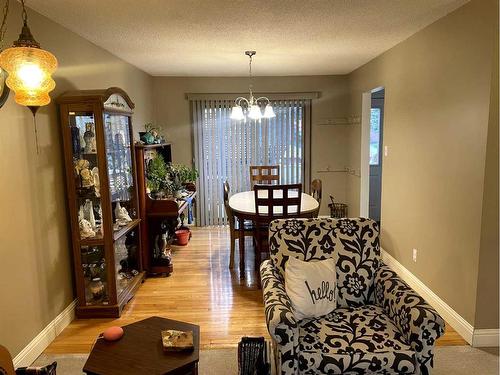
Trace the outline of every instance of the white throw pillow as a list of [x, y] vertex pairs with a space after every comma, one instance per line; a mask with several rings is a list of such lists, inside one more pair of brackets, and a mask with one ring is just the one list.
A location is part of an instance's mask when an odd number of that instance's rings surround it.
[[285, 288], [294, 308], [294, 314], [298, 320], [309, 318], [319, 317], [328, 314], [336, 308], [336, 279], [335, 260], [331, 259], [307, 262], [290, 257], [286, 263], [285, 272]]

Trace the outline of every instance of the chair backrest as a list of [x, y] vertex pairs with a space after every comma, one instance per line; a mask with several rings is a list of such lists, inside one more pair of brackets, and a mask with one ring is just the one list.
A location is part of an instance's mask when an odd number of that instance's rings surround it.
[[280, 169], [279, 165], [273, 165], [271, 166], [250, 166], [250, 180], [252, 188], [256, 184], [278, 184], [280, 179]]
[[[311, 196], [318, 201], [320, 207], [321, 204], [322, 194], [322, 182], [320, 179], [316, 179], [312, 181], [311, 186]], [[318, 209], [319, 211], [319, 206]]]
[[302, 184], [289, 184], [285, 185], [253, 185], [256, 215], [257, 221], [268, 222], [278, 218], [286, 218], [299, 217], [300, 215], [301, 200], [302, 194]]
[[291, 257], [307, 261], [316, 261], [331, 258], [336, 259], [336, 291], [337, 307], [343, 307], [358, 306], [374, 302], [374, 276], [380, 264], [379, 231], [378, 225], [374, 220], [362, 218], [342, 219], [318, 218], [314, 219], [294, 219], [276, 220], [271, 223], [269, 229], [269, 239], [270, 257], [283, 278], [287, 261]]
[[0, 345], [0, 374], [11, 375], [15, 375], [15, 372], [12, 358], [9, 352], [4, 346]]
[[231, 229], [233, 229], [234, 225], [234, 216], [232, 211], [229, 205], [229, 201], [230, 187], [228, 181], [226, 180], [223, 184], [224, 207], [225, 209], [226, 216]]

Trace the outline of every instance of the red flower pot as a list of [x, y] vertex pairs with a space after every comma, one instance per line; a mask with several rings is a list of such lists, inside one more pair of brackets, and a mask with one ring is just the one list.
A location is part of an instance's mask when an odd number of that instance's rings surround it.
[[190, 231], [187, 229], [179, 229], [181, 230], [176, 230], [175, 234], [176, 234], [177, 241], [177, 245], [184, 246], [188, 244], [189, 239], [190, 235]]

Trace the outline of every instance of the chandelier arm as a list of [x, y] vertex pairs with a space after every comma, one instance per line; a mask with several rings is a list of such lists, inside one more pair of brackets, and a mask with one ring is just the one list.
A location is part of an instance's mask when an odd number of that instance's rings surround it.
[[263, 100], [267, 101], [267, 104], [270, 104], [271, 102], [269, 98], [263, 96], [256, 99], [256, 102], [260, 101], [258, 100]]
[[239, 97], [235, 99], [235, 104], [239, 106], [241, 106], [241, 101], [246, 102], [247, 105], [251, 104], [249, 103], [251, 102], [247, 99], [243, 97]]

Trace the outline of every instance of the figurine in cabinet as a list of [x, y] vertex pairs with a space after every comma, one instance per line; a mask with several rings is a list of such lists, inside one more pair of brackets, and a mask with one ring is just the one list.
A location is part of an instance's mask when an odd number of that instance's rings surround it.
[[100, 186], [99, 171], [97, 167], [94, 167], [91, 172], [92, 174], [94, 188], [96, 197], [100, 197]]
[[95, 134], [93, 131], [93, 123], [87, 123], [86, 126], [86, 130], [83, 137], [84, 137], [85, 146], [84, 149], [84, 153], [90, 154], [91, 153], [95, 153], [96, 151], [96, 145]]
[[89, 160], [81, 159], [77, 161], [75, 165], [75, 169], [77, 173], [80, 177], [82, 187], [87, 188], [94, 186], [94, 178], [92, 173], [89, 168], [90, 168], [90, 164]]
[[96, 234], [91, 225], [90, 222], [85, 219], [81, 219], [79, 222], [80, 234], [81, 238], [84, 239], [95, 237]]
[[116, 203], [115, 210], [115, 222], [119, 227], [124, 226], [133, 221], [129, 214], [125, 207], [121, 207], [120, 202], [121, 201], [117, 201]]
[[84, 239], [91, 238], [96, 236], [96, 230], [95, 232], [96, 225], [95, 218], [93, 210], [92, 202], [88, 199], [83, 206], [80, 206], [78, 218], [79, 218], [79, 222], [80, 234], [81, 238]]

